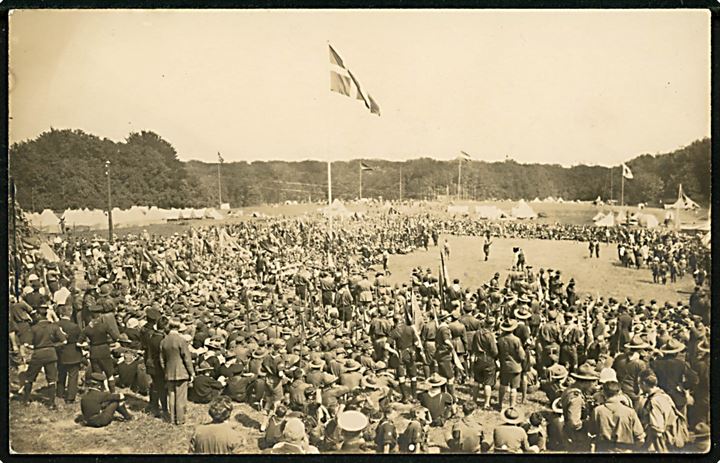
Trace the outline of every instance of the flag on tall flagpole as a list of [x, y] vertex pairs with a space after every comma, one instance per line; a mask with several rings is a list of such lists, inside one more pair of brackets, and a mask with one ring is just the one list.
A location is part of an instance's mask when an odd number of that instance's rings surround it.
[[622, 173], [623, 177], [629, 179], [633, 179], [633, 173], [625, 163], [623, 163], [622, 166], [623, 171]]
[[219, 151], [217, 154], [218, 156], [218, 160], [220, 164], [224, 163], [224, 160]]
[[371, 171], [374, 169], [363, 162], [361, 160], [360, 165], [360, 167], [362, 171]]
[[363, 102], [366, 107], [373, 114], [380, 116], [380, 107], [370, 95], [363, 90], [358, 80], [346, 66], [343, 60], [330, 44], [329, 46], [330, 68], [330, 90]]
[[472, 157], [467, 153], [463, 151], [460, 151], [461, 154], [460, 157], [463, 160], [468, 161], [472, 160]]

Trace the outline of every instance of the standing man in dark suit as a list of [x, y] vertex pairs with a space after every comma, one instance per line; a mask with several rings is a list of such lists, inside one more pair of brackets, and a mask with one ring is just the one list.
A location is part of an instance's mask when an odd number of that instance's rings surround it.
[[91, 368], [93, 372], [103, 372], [107, 378], [108, 388], [111, 393], [115, 393], [115, 367], [110, 348], [110, 341], [117, 341], [119, 337], [115, 333], [108, 324], [105, 323], [102, 317], [102, 306], [96, 304], [90, 308], [92, 318], [89, 323], [85, 328], [81, 336], [81, 340], [89, 339], [90, 347], [90, 356]]
[[160, 361], [160, 345], [165, 335], [165, 329], [168, 323], [168, 319], [162, 316], [158, 309], [150, 307], [146, 311], [147, 322], [143, 329], [142, 336], [146, 353], [144, 354], [146, 371], [151, 378], [151, 384], [149, 394], [149, 402], [146, 411], [154, 416], [160, 417], [168, 413], [167, 396], [165, 386], [165, 376]]
[[37, 308], [39, 320], [31, 329], [33, 350], [26, 376], [22, 399], [29, 402], [33, 384], [40, 370], [44, 370], [47, 382], [50, 387], [49, 408], [56, 409], [55, 398], [55, 383], [57, 379], [57, 359], [56, 346], [66, 342], [66, 337], [61, 328], [56, 324], [49, 321], [46, 317], [48, 308], [47, 303], [41, 303]]
[[167, 397], [171, 423], [178, 425], [184, 424], [184, 415], [187, 402], [188, 383], [193, 381], [195, 375], [188, 343], [179, 334], [187, 328], [178, 321], [173, 319], [169, 322], [166, 336], [160, 344], [160, 362], [165, 374], [167, 389]]
[[80, 365], [83, 359], [82, 350], [77, 346], [81, 332], [80, 328], [71, 318], [73, 309], [70, 305], [60, 306], [60, 319], [58, 324], [67, 337], [67, 343], [57, 348], [58, 362], [58, 381], [56, 391], [57, 398], [64, 398], [65, 402], [69, 404], [75, 402], [78, 390], [78, 381]]

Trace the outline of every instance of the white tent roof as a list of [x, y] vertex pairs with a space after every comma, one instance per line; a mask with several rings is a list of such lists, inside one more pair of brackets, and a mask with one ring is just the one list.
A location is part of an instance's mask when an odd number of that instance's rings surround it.
[[521, 199], [516, 206], [511, 209], [511, 215], [516, 218], [523, 219], [532, 219], [537, 218], [537, 214], [535, 212], [525, 201]]
[[600, 220], [605, 217], [605, 214], [602, 212], [598, 212], [592, 219], [593, 222]]
[[205, 218], [207, 218], [217, 220], [221, 220], [225, 217], [220, 212], [213, 208], [207, 208], [205, 211]]
[[98, 209], [91, 210], [87, 209], [80, 210], [66, 210], [63, 215], [65, 222], [65, 226], [69, 228], [76, 227], [86, 227], [92, 229], [106, 229], [108, 225], [107, 215], [105, 211]]
[[496, 206], [480, 205], [475, 206], [475, 211], [479, 218], [495, 220], [493, 219], [499, 219], [508, 215]]
[[654, 228], [658, 226], [659, 222], [656, 216], [652, 214], [637, 214], [637, 218], [639, 225], [648, 228]]
[[703, 237], [701, 240], [702, 244], [709, 249], [711, 248], [711, 233], [709, 230]]
[[352, 212], [346, 208], [344, 204], [339, 200], [335, 199], [332, 204], [320, 209], [321, 213], [328, 217], [348, 217], [352, 215]]
[[538, 203], [543, 202], [537, 197], [535, 197], [531, 202], [536, 203]]
[[595, 222], [595, 226], [608, 227], [614, 226], [616, 225], [615, 220], [615, 216], [611, 213], [609, 213], [603, 217]]
[[465, 205], [449, 205], [447, 208], [447, 212], [453, 214], [462, 214], [464, 215], [469, 214], [469, 206]]

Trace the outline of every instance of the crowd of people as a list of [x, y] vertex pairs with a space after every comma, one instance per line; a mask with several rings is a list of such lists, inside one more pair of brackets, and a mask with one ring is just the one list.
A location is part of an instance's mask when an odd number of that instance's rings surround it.
[[[206, 406], [212, 422], [197, 427], [188, 446], [191, 453], [226, 453], [254, 451], [241, 445], [242, 433], [228, 420], [240, 403], [264, 413], [259, 449], [269, 453], [367, 452], [390, 453], [458, 452], [667, 452], [699, 448], [709, 441], [709, 277], [699, 282], [690, 299], [666, 302], [581, 296], [559, 270], [535, 271], [519, 248], [512, 268], [503, 279], [498, 272], [479, 288], [464, 288], [460, 279], [428, 268], [409, 269], [405, 283], [388, 283], [388, 255], [434, 246], [449, 258], [451, 249], [440, 244], [440, 234], [482, 235], [486, 257], [494, 236], [627, 243], [636, 232], [561, 225], [449, 221], [427, 215], [401, 216], [377, 215], [330, 226], [324, 218], [271, 218], [190, 230], [168, 236], [127, 235], [112, 242], [71, 235], [54, 238], [55, 258], [26, 255], [19, 294], [10, 298], [10, 326], [14, 398], [33, 401], [34, 384], [42, 370], [50, 388], [43, 400], [50, 408], [79, 406], [85, 426], [103, 427], [115, 420], [133, 420], [123, 392], [147, 397], [146, 413], [176, 425], [184, 425], [188, 400]], [[696, 268], [709, 268], [709, 254], [683, 234], [642, 231], [632, 246], [649, 246], [648, 256], [696, 256]], [[489, 427], [487, 414], [496, 414], [502, 424]]]

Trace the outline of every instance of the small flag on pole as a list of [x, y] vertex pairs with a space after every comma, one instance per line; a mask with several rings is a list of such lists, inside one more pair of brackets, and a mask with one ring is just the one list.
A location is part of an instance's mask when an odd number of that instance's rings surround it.
[[380, 115], [380, 107], [370, 95], [363, 91], [358, 80], [346, 66], [339, 54], [329, 44], [330, 72], [330, 90], [363, 102], [367, 109], [373, 114]]
[[374, 169], [363, 162], [360, 162], [360, 167], [362, 171], [371, 171]]
[[623, 171], [622, 176], [628, 179], [633, 179], [633, 173], [625, 163], [622, 164]]
[[471, 156], [467, 153], [463, 151], [460, 151], [461, 155], [460, 158], [463, 160], [468, 161], [472, 160]]
[[218, 160], [220, 164], [224, 163], [224, 160], [219, 151], [217, 154], [218, 156]]

